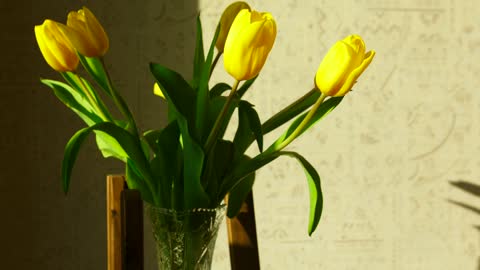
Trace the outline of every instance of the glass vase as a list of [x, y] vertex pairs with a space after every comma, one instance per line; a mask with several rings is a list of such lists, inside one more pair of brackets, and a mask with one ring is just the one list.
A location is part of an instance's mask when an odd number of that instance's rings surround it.
[[147, 214], [151, 221], [157, 254], [158, 270], [210, 270], [217, 235], [219, 227], [225, 215], [226, 206], [222, 205], [213, 209], [197, 209], [182, 211], [178, 211], [171, 209], [160, 208], [146, 203], [145, 206]]

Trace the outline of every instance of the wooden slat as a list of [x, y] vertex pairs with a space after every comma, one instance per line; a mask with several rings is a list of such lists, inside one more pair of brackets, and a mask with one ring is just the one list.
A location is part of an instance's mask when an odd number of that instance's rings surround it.
[[235, 218], [231, 219], [227, 218], [227, 225], [229, 244], [231, 267], [232, 270], [242, 270], [246, 269], [251, 270], [259, 270], [260, 268], [255, 220], [253, 197], [252, 192], [250, 192], [241, 208], [240, 212]]
[[143, 270], [144, 266], [143, 237], [143, 205], [139, 190], [129, 190], [127, 189], [122, 191], [121, 196], [121, 204], [122, 210], [121, 214], [122, 218], [122, 239], [123, 269], [128, 270]]
[[121, 221], [121, 193], [124, 189], [124, 177], [120, 175], [109, 175], [106, 180], [107, 192], [107, 266], [107, 270], [126, 270], [122, 268], [122, 244]]

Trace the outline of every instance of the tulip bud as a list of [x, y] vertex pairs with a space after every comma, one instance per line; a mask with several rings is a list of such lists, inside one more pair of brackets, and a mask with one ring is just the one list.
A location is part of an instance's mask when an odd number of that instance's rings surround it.
[[330, 49], [318, 68], [315, 78], [316, 87], [323, 93], [328, 96], [343, 96], [350, 90], [357, 79], [370, 64], [375, 54], [374, 50], [370, 51], [365, 54], [365, 44], [361, 37], [357, 35], [350, 35], [343, 40], [339, 41]]
[[258, 75], [264, 64], [269, 53], [273, 46], [277, 34], [276, 24], [270, 13], [260, 13], [256, 11], [250, 11], [244, 8], [238, 14], [232, 24], [226, 40], [224, 54], [224, 67], [229, 74], [239, 81], [250, 79]]
[[165, 99], [165, 97], [161, 89], [158, 84], [159, 83], [155, 83], [154, 86], [154, 87], [153, 91], [155, 95], [159, 96], [164, 99]]
[[74, 71], [77, 67], [79, 59], [72, 45], [64, 33], [60, 30], [57, 22], [50, 20], [45, 20], [42, 25], [36, 25], [34, 28], [36, 39], [43, 56], [48, 64], [55, 70], [61, 72], [70, 71]]
[[102, 26], [91, 11], [88, 8], [85, 7], [77, 12], [73, 11], [68, 14], [67, 22], [67, 26], [62, 25], [62, 29], [68, 37], [77, 51], [83, 55], [89, 57], [96, 57], [103, 56], [107, 51], [109, 47], [109, 40]]
[[222, 14], [220, 21], [220, 31], [216, 43], [216, 47], [219, 52], [223, 52], [228, 33], [235, 18], [239, 12], [243, 9], [251, 10], [250, 6], [247, 3], [240, 1], [231, 4], [226, 8]]

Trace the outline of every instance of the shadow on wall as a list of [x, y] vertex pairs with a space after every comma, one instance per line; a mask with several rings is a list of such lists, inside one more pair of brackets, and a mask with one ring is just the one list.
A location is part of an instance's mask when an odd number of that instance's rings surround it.
[[[44, 0], [40, 1], [18, 0], [1, 2], [0, 21], [5, 27], [1, 47], [3, 53], [0, 65], [0, 121], [2, 132], [0, 139], [1, 166], [0, 173], [0, 253], [1, 269], [75, 270], [94, 269], [106, 269], [106, 228], [105, 175], [113, 173], [122, 173], [124, 169], [120, 162], [103, 159], [97, 150], [93, 137], [82, 148], [73, 172], [71, 188], [68, 195], [64, 195], [61, 188], [60, 169], [65, 145], [74, 132], [85, 126], [77, 116], [56, 99], [51, 90], [39, 82], [40, 77], [61, 80], [60, 76], [46, 64], [36, 44], [33, 28], [47, 18], [65, 23], [68, 11], [77, 10], [84, 5], [91, 9], [103, 25], [110, 39], [110, 50], [104, 58], [115, 84], [128, 103], [142, 131], [163, 126], [166, 122], [165, 105], [152, 95], [153, 78], [149, 71], [148, 62], [158, 62], [177, 70], [185, 76], [190, 77], [194, 50], [195, 28], [195, 19], [198, 13], [197, 0], [148, 0], [137, 3], [125, 0], [95, 1], [91, 0], [71, 1]], [[146, 269], [155, 269], [153, 245], [146, 240]]]
[[[468, 193], [477, 197], [480, 197], [480, 185], [479, 185], [464, 181], [451, 181], [450, 183], [451, 185]], [[461, 202], [454, 200], [448, 199], [449, 202], [462, 208], [472, 212], [478, 215], [480, 215], [480, 208]], [[477, 269], [480, 270], [480, 257], [476, 260], [478, 260], [478, 264]], [[480, 232], [480, 225], [475, 225], [474, 227]]]

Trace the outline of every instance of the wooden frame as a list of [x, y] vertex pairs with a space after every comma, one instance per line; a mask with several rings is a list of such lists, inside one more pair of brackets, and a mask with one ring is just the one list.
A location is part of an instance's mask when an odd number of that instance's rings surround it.
[[[127, 190], [124, 176], [120, 175], [109, 175], [106, 180], [107, 190], [107, 270], [143, 270], [144, 266], [143, 257], [143, 203], [137, 190]], [[250, 193], [240, 211], [239, 215], [232, 219], [227, 218], [227, 225], [231, 266], [232, 270], [260, 270], [253, 200], [253, 195]]]

